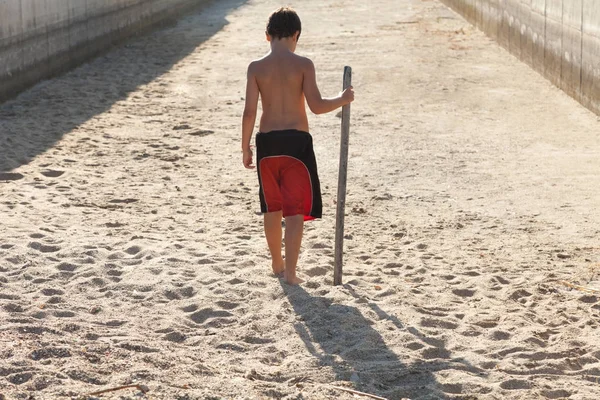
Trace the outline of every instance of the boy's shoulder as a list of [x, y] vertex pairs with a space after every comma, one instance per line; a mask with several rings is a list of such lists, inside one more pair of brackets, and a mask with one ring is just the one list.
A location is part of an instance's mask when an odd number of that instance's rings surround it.
[[[254, 60], [249, 63], [248, 68], [249, 72], [260, 70], [263, 66], [268, 64], [270, 60], [269, 54], [268, 54], [260, 58]], [[303, 56], [293, 53], [289, 55], [293, 60], [293, 61], [304, 67], [309, 67], [313, 65], [313, 63], [311, 59], [305, 56]]]
[[300, 63], [307, 65], [312, 64], [312, 60], [309, 58], [308, 57], [299, 55], [295, 53], [292, 53], [292, 57]]
[[313, 63], [311, 59], [305, 56], [300, 56], [302, 55], [293, 54], [298, 58], [299, 62], [303, 63], [305, 65], [312, 65]]

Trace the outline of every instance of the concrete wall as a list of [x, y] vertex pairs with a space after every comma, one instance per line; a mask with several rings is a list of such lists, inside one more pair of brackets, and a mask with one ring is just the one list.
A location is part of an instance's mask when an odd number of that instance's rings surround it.
[[441, 0], [498, 42], [516, 56], [527, 63], [563, 90], [596, 113], [600, 115], [600, 0]]
[[174, 18], [189, 8], [203, 2], [203, 0], [0, 0], [0, 101], [6, 99], [40, 80], [67, 70], [98, 54], [113, 44], [133, 34], [144, 31], [157, 24]]

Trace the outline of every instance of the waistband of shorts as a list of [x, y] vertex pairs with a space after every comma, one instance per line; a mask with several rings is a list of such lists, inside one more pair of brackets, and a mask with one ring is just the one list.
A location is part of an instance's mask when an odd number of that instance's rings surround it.
[[303, 134], [310, 135], [310, 133], [305, 131], [294, 129], [286, 129], [282, 130], [276, 130], [265, 132], [258, 132], [257, 135], [277, 135], [296, 134]]

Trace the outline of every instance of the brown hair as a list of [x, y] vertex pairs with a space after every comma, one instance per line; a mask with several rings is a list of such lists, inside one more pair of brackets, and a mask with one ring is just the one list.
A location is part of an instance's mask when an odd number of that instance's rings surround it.
[[301, 22], [299, 17], [293, 9], [289, 7], [281, 7], [272, 13], [269, 17], [266, 30], [267, 34], [273, 38], [279, 39], [291, 37], [297, 32], [301, 32]]

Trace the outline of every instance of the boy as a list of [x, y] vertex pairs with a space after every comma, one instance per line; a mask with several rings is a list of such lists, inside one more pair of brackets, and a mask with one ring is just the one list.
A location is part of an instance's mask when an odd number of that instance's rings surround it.
[[[264, 214], [264, 230], [272, 261], [273, 272], [277, 275], [283, 274], [283, 278], [289, 284], [294, 285], [304, 282], [296, 276], [296, 267], [301, 245], [304, 221], [321, 217], [321, 195], [315, 160], [305, 107], [305, 99], [311, 111], [316, 114], [327, 113], [353, 101], [354, 93], [351, 86], [334, 98], [322, 98], [316, 83], [315, 70], [312, 60], [294, 54], [301, 31], [301, 22], [295, 11], [285, 6], [273, 12], [269, 18], [266, 31], [266, 37], [272, 50], [263, 57], [250, 63], [247, 74], [247, 84], [242, 126], [242, 146], [244, 167], [253, 169], [250, 142], [256, 119], [258, 99], [260, 95], [262, 107], [259, 132], [256, 136], [257, 162], [260, 193], [261, 210]], [[285, 262], [282, 256], [282, 217], [285, 218]]]

